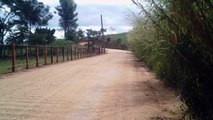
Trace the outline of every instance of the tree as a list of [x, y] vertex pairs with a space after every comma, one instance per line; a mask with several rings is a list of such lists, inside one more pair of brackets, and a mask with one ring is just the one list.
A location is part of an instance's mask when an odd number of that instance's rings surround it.
[[84, 31], [80, 29], [77, 31], [77, 40], [81, 40], [81, 39], [85, 38], [84, 33]]
[[35, 32], [32, 34], [31, 34], [29, 38], [30, 38], [29, 41], [30, 44], [34, 45], [38, 44], [39, 45], [46, 45], [52, 43], [54, 40], [55, 42], [54, 32], [55, 34], [55, 29], [50, 30], [52, 29], [42, 28], [36, 28]]
[[4, 38], [8, 32], [10, 32], [12, 27], [16, 24], [14, 24], [14, 18], [15, 16], [14, 11], [13, 13], [11, 9], [7, 9], [11, 7], [12, 1], [2, 0], [0, 0], [0, 45], [3, 45], [4, 43]]
[[6, 44], [9, 45], [14, 44], [12, 43], [19, 44], [23, 44], [26, 40], [27, 42], [26, 37], [26, 36], [30, 36], [29, 35], [28, 29], [24, 26], [20, 25], [18, 25], [17, 24], [16, 29], [12, 30], [12, 32], [10, 32], [10, 34], [8, 38], [6, 40]]
[[[23, 36], [22, 35], [28, 35], [31, 34], [31, 30], [32, 26], [42, 26], [47, 25], [48, 21], [52, 18], [52, 14], [50, 13], [49, 12], [49, 7], [44, 5], [42, 2], [37, 2], [37, 0], [23, 1], [25, 0], [0, 0], [0, 6], [1, 4], [0, 11], [1, 12], [0, 19], [0, 40], [0, 44], [3, 44], [4, 38], [5, 35], [9, 33], [7, 32], [11, 32], [10, 35], [14, 36], [22, 36], [23, 39], [27, 38], [27, 36]], [[28, 34], [22, 33], [20, 32], [25, 32], [27, 31], [30, 33]], [[20, 33], [21, 35], [17, 35]], [[10, 39], [12, 38], [14, 37], [10, 37]], [[26, 29], [23, 28], [26, 27]], [[17, 28], [16, 29], [16, 30], [13, 29]], [[15, 32], [15, 33], [12, 32], [16, 31]]]
[[76, 33], [76, 29], [78, 25], [77, 23], [76, 23], [78, 19], [77, 18], [78, 13], [76, 12], [77, 4], [72, 0], [60, 0], [59, 3], [60, 1], [60, 6], [57, 6], [56, 9], [58, 11], [58, 15], [61, 17], [59, 21], [59, 22], [60, 27], [64, 30], [64, 35], [65, 39], [69, 40], [73, 40], [75, 37]]
[[16, 23], [24, 26], [29, 30], [29, 34], [31, 34], [31, 30], [33, 26], [44, 26], [48, 24], [48, 22], [53, 16], [49, 11], [49, 6], [45, 6], [42, 2], [38, 2], [37, 0], [32, 0], [28, 1], [17, 1], [16, 4], [17, 4], [15, 8], [16, 14], [19, 18], [20, 19], [16, 21]]

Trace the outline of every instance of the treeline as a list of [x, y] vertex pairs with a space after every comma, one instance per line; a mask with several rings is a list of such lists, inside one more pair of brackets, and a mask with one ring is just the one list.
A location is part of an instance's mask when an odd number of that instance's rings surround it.
[[130, 43], [131, 49], [140, 59], [144, 60], [151, 69], [155, 72], [157, 76], [167, 84], [177, 89], [180, 93], [181, 100], [187, 105], [187, 109], [184, 114], [183, 118], [187, 118], [201, 120], [213, 120], [213, 47], [213, 0], [188, 0], [180, 1], [158, 0], [146, 0], [146, 2], [142, 2], [139, 0], [132, 0], [135, 5], [141, 10], [141, 14], [139, 15], [134, 14], [133, 22], [134, 26], [133, 30], [128, 35], [128, 39]]

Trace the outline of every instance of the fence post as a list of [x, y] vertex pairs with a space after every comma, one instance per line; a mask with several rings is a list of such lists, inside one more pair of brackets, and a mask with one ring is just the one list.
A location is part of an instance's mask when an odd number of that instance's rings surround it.
[[80, 51], [79, 47], [77, 47], [78, 59], [80, 59]]
[[64, 45], [62, 49], [63, 55], [63, 63], [64, 61], [64, 56], [65, 58], [64, 51]]
[[81, 60], [82, 57], [82, 48], [80, 46], [79, 51], [79, 56]]
[[26, 69], [29, 69], [29, 58], [28, 49], [28, 45], [26, 45]]
[[85, 51], [83, 46], [82, 50], [83, 48], [83, 58], [85, 58]]
[[38, 49], [38, 45], [36, 45], [36, 67], [40, 66], [39, 65], [39, 56]]
[[47, 45], [45, 45], [44, 52], [44, 65], [48, 64], [47, 63]]
[[51, 64], [53, 64], [53, 47], [51, 45]]
[[84, 57], [86, 57], [86, 52], [84, 47], [83, 49], [84, 53]]
[[58, 59], [59, 47], [57, 45], [56, 50], [56, 63], [58, 63]]
[[67, 62], [69, 59], [69, 50], [68, 49], [69, 47], [67, 45], [66, 49], [67, 47]]
[[75, 58], [76, 59], [77, 59], [76, 54], [76, 45], [74, 48], [74, 52], [75, 56], [74, 54]]
[[70, 50], [71, 54], [71, 60], [73, 60], [73, 49], [72, 51], [73, 47], [71, 45], [71, 52]]
[[16, 53], [15, 42], [12, 46], [12, 72], [15, 72], [16, 70]]

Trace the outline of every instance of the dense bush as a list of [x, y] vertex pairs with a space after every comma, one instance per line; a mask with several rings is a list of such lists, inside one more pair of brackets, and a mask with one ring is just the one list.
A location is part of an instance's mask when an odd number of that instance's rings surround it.
[[212, 120], [213, 118], [213, 70], [213, 15], [213, 1], [207, 0], [200, 0], [194, 1], [190, 0], [184, 1], [175, 1], [161, 0], [157, 1], [153, 0], [147, 0], [146, 5], [139, 1], [133, 0], [133, 2], [144, 12], [133, 20], [134, 28], [128, 35], [128, 39], [130, 42], [132, 51], [141, 59], [142, 59], [156, 72], [157, 76], [167, 84], [176, 88], [180, 91], [181, 100], [188, 106], [188, 111], [191, 118], [201, 120]]

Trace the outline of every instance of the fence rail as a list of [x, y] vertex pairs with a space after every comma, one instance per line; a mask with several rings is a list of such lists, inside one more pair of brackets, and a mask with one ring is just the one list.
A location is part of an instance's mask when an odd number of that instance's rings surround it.
[[105, 53], [105, 48], [100, 46], [93, 47], [83, 46], [76, 46], [78, 45], [72, 46], [58, 46], [38, 45], [18, 45], [12, 44], [14, 45], [1, 45], [0, 48], [0, 74], [5, 73], [14, 72], [18, 70], [24, 69], [28, 69], [45, 65], [58, 63], [66, 61], [70, 61], [74, 60], [93, 56]]

